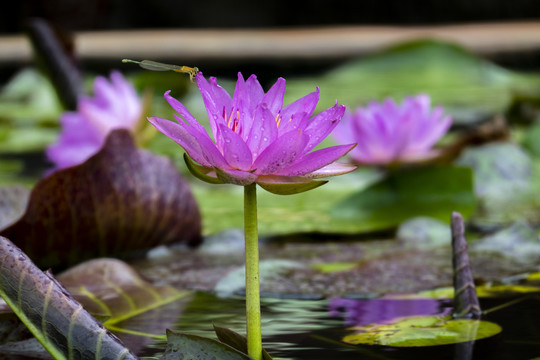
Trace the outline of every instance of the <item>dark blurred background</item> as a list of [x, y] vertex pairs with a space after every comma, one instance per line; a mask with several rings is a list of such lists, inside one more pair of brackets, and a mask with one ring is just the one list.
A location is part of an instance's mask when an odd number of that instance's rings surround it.
[[29, 17], [42, 17], [68, 30], [140, 29], [145, 28], [211, 28], [220, 27], [231, 28], [254, 27], [287, 27], [317, 25], [369, 24], [422, 25], [493, 21], [511, 21], [540, 19], [540, 0], [420, 0], [350, 1], [344, 0], [322, 1], [263, 1], [241, 0], [237, 1], [205, 0], [192, 1], [153, 0], [21, 0], [9, 2], [9, 11], [5, 3], [0, 14], [0, 32], [4, 34], [20, 32], [24, 30], [24, 20]]

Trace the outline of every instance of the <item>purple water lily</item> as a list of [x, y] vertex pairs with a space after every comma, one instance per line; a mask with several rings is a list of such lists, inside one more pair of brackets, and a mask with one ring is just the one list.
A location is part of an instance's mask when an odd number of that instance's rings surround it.
[[[355, 144], [340, 145], [312, 151], [335, 127], [343, 116], [345, 108], [338, 104], [312, 117], [319, 97], [319, 89], [286, 106], [282, 106], [286, 84], [282, 77], [265, 93], [254, 74], [246, 80], [239, 74], [233, 98], [212, 77], [207, 80], [199, 73], [196, 80], [207, 110], [213, 139], [208, 134], [205, 129], [182, 104], [166, 92], [164, 97], [180, 116], [174, 115], [177, 122], [155, 117], [148, 119], [157, 129], [181, 145], [189, 156], [186, 161], [191, 171], [202, 180], [213, 183], [229, 183], [246, 186], [255, 182], [268, 191], [280, 194], [287, 194], [308, 190], [324, 183], [314, 179], [342, 174], [354, 170], [353, 166], [334, 162], [350, 151]], [[197, 164], [193, 163], [189, 158], [193, 159]]]
[[54, 171], [80, 164], [98, 151], [104, 143], [106, 137], [111, 130], [121, 128], [134, 130], [142, 114], [142, 104], [132, 84], [127, 81], [119, 72], [113, 71], [110, 76], [110, 81], [104, 77], [97, 77], [94, 82], [94, 97], [82, 96], [78, 101], [77, 112], [65, 112], [61, 117], [62, 131], [56, 143], [48, 147], [46, 153], [48, 158], [54, 165]]
[[421, 94], [414, 97], [406, 97], [401, 105], [396, 104], [392, 99], [388, 98], [383, 103], [371, 102], [365, 107], [359, 107], [352, 113], [347, 113], [334, 132], [333, 137], [340, 143], [358, 142], [358, 146], [353, 149], [349, 155], [355, 162], [363, 164], [388, 164], [398, 162], [411, 162], [427, 160], [436, 156], [440, 153], [432, 148], [435, 144], [448, 130], [452, 122], [450, 116], [443, 116], [443, 109], [440, 105], [431, 110], [430, 99], [428, 95]]

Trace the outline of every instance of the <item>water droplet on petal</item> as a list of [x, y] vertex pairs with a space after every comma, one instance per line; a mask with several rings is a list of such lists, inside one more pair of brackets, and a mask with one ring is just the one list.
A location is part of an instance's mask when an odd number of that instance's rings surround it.
[[267, 142], [268, 140], [268, 138], [267, 137], [263, 137], [263, 141]]

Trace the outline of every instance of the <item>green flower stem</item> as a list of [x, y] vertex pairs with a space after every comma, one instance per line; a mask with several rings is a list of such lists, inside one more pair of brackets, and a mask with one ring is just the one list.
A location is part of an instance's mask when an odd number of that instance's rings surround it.
[[248, 355], [256, 360], [262, 360], [262, 347], [261, 326], [259, 280], [259, 261], [258, 238], [257, 213], [257, 207], [256, 184], [254, 183], [244, 187], [244, 225], [245, 247], [246, 288], [246, 316]]

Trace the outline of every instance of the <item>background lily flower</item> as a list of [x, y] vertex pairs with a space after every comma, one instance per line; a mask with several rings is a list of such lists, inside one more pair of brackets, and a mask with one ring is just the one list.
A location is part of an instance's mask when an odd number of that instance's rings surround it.
[[349, 155], [355, 162], [363, 164], [384, 164], [426, 160], [437, 156], [439, 152], [431, 147], [447, 132], [451, 124], [451, 118], [443, 115], [443, 109], [440, 105], [432, 110], [429, 95], [421, 94], [414, 97], [406, 97], [400, 106], [388, 97], [383, 103], [371, 102], [365, 107], [359, 107], [352, 113], [347, 113], [332, 135], [340, 143], [358, 142], [358, 146], [353, 149]]
[[113, 71], [110, 76], [110, 80], [104, 77], [97, 77], [94, 82], [94, 97], [81, 96], [78, 102], [76, 112], [65, 112], [60, 119], [62, 130], [56, 143], [48, 147], [46, 154], [48, 158], [54, 165], [54, 171], [80, 164], [86, 160], [100, 149], [110, 131], [114, 129], [124, 128], [133, 131], [141, 117], [143, 105], [134, 88], [118, 71]]
[[186, 163], [194, 175], [205, 181], [213, 183], [230, 183], [244, 186], [256, 183], [268, 191], [280, 194], [291, 194], [311, 189], [326, 183], [312, 179], [342, 174], [354, 170], [353, 166], [335, 163], [337, 159], [350, 151], [355, 144], [340, 145], [312, 151], [336, 126], [344, 114], [345, 107], [338, 104], [312, 117], [319, 97], [319, 89], [286, 106], [282, 106], [286, 84], [282, 77], [265, 93], [256, 77], [252, 75], [246, 80], [239, 74], [233, 97], [217, 84], [216, 79], [212, 77], [206, 80], [201, 72], [196, 75], [197, 84], [202, 95], [207, 111], [213, 138], [211, 138], [205, 129], [182, 104], [166, 92], [164, 97], [179, 115], [175, 114], [176, 122], [156, 117], [147, 118], [157, 129], [181, 145], [187, 153]]

